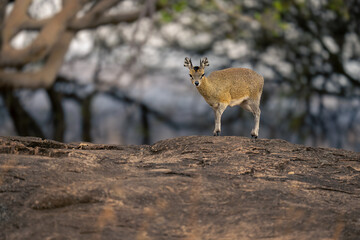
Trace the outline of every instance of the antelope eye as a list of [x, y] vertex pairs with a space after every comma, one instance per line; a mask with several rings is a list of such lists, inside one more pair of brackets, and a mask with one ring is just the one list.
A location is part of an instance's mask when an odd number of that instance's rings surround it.
[[192, 75], [190, 74], [189, 75], [192, 79]]
[[204, 74], [202, 74], [201, 78], [205, 77], [204, 76]]

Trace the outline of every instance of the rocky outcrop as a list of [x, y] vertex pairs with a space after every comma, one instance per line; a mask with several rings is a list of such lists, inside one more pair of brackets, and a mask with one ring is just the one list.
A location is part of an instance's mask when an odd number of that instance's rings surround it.
[[161, 141], [151, 146], [126, 146], [79, 143], [66, 144], [37, 138], [0, 137], [0, 239], [360, 239], [360, 153], [335, 149], [315, 148], [291, 144], [285, 141], [260, 139], [256, 141], [240, 137], [208, 137], [190, 136]]

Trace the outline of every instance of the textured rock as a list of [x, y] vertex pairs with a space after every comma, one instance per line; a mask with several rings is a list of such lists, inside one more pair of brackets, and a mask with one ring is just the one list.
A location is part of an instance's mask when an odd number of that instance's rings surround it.
[[249, 139], [240, 137], [206, 137], [190, 136], [161, 141], [151, 146], [122, 146], [79, 143], [66, 144], [37, 138], [0, 137], [0, 239], [262, 239], [360, 239], [360, 153], [336, 149], [314, 148], [291, 144], [285, 141], [260, 139], [255, 142]]

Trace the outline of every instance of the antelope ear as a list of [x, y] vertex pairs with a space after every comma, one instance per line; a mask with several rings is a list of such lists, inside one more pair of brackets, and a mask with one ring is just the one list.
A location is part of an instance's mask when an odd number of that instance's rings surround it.
[[200, 60], [200, 67], [204, 69], [205, 69], [206, 66], [209, 66], [209, 63], [207, 57], [204, 57], [204, 58]]
[[184, 63], [184, 67], [187, 67], [191, 70], [193, 67], [192, 63], [190, 58], [186, 57]]

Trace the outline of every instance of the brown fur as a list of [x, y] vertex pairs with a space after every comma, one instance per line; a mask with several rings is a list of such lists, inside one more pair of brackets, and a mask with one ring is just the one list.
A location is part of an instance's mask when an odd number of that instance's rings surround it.
[[204, 74], [205, 67], [209, 65], [207, 58], [201, 59], [200, 62], [200, 67], [193, 67], [191, 59], [185, 58], [184, 66], [189, 68], [189, 72], [192, 82], [197, 88], [199, 92], [213, 109], [215, 114], [215, 124], [214, 135], [219, 135], [221, 131], [221, 118], [222, 114], [227, 107], [228, 106], [234, 106], [238, 105], [254, 114], [255, 120], [255, 125], [251, 133], [252, 136], [256, 138], [258, 136], [260, 116], [261, 112], [259, 106], [264, 83], [264, 79], [261, 75], [250, 69], [242, 68], [230, 68], [212, 72], [207, 78]]
[[264, 81], [263, 77], [254, 71], [250, 69], [242, 68], [230, 68], [226, 69], [212, 72], [208, 77], [204, 77], [199, 87], [197, 88], [199, 92], [210, 105], [212, 106], [217, 103], [225, 103], [231, 106], [231, 103], [237, 100], [243, 101], [249, 98], [255, 100], [259, 100], [262, 92]]

